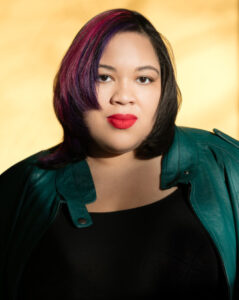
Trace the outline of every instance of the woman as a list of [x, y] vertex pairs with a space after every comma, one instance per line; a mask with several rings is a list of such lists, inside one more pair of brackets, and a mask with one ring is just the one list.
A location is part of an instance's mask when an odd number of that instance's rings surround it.
[[13, 166], [1, 175], [1, 263], [1, 299], [68, 299], [150, 299], [237, 299], [238, 277], [238, 240], [239, 142], [216, 130], [212, 133], [201, 130], [174, 126], [180, 99], [180, 95], [166, 42], [147, 19], [137, 12], [124, 9], [115, 9], [101, 13], [89, 21], [78, 33], [63, 59], [54, 84], [54, 105], [56, 114], [64, 130], [63, 142], [50, 149], [37, 153]]

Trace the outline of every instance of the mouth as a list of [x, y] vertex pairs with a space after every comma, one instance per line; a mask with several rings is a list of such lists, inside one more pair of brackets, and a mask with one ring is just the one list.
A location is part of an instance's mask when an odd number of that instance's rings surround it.
[[112, 115], [111, 115], [107, 118], [113, 118], [121, 120], [137, 119], [137, 116], [136, 116], [132, 114], [114, 114]]
[[130, 127], [137, 121], [137, 117], [135, 115], [129, 114], [114, 114], [116, 115], [112, 115], [108, 117], [107, 118], [108, 122], [113, 126], [116, 128], [121, 129], [126, 129]]
[[108, 122], [116, 128], [121, 129], [126, 129], [132, 126], [136, 121], [136, 119], [130, 119], [126, 120], [111, 118], [108, 117]]

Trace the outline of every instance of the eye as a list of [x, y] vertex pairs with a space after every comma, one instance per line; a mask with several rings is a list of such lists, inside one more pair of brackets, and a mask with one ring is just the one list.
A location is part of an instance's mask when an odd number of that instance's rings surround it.
[[100, 82], [109, 82], [110, 80], [109, 81], [110, 77], [110, 76], [103, 74], [102, 75], [98, 75], [98, 77], [97, 81]]
[[143, 84], [147, 84], [153, 82], [153, 79], [145, 76], [140, 76], [142, 77], [138, 77], [139, 82]]

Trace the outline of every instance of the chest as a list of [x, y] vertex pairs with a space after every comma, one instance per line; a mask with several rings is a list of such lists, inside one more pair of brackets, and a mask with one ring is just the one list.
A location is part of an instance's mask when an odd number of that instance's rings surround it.
[[97, 174], [93, 175], [94, 183], [97, 197], [95, 202], [87, 204], [86, 206], [89, 212], [106, 212], [129, 209], [153, 203], [165, 197], [174, 191], [177, 188], [175, 187], [168, 190], [160, 190], [160, 174], [154, 170], [140, 170], [128, 173], [124, 175], [115, 173], [107, 176], [103, 176], [99, 177]]

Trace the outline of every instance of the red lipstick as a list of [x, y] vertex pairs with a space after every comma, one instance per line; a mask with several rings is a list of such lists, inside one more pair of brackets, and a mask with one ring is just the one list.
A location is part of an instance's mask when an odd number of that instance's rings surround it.
[[108, 122], [116, 128], [121, 129], [126, 129], [130, 127], [136, 122], [137, 118], [135, 115], [129, 114], [115, 114], [108, 117], [107, 118]]

